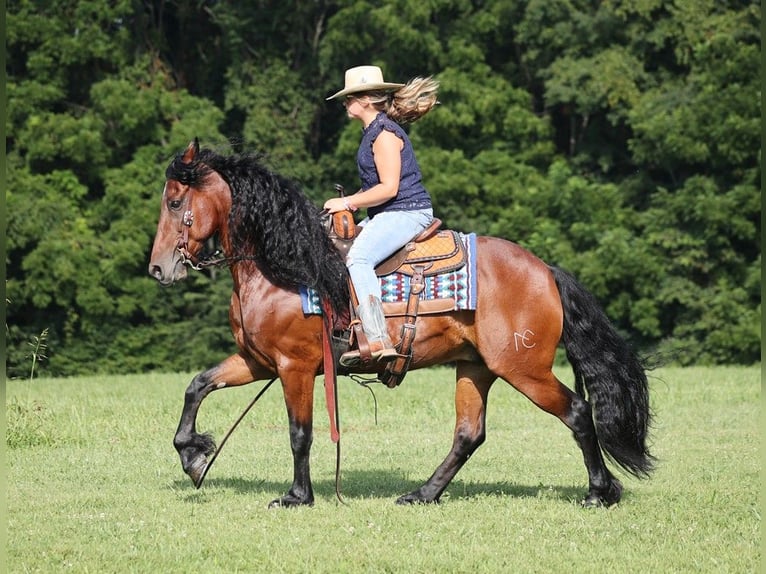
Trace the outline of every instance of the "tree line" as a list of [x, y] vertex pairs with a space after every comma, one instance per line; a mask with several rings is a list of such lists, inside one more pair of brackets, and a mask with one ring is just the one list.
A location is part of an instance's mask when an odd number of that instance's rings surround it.
[[186, 283], [163, 289], [146, 274], [166, 165], [194, 137], [222, 152], [258, 151], [272, 169], [296, 180], [319, 205], [339, 182], [353, 190], [358, 183], [354, 156], [360, 133], [339, 104], [324, 99], [342, 86], [344, 69], [361, 64], [381, 65], [389, 82], [430, 74], [440, 81], [439, 107], [409, 129], [437, 215], [451, 228], [503, 237], [525, 246], [548, 262], [570, 270], [597, 296], [616, 325], [642, 352], [660, 352], [681, 364], [752, 363], [760, 359], [760, 4], [751, 0], [428, 0], [257, 1], [207, 0], [51, 0], [47, 2], [8, 0], [6, 16], [6, 148], [7, 152], [6, 331], [8, 376], [28, 376], [33, 358], [38, 372], [57, 377], [89, 373], [193, 370], [212, 365], [234, 350], [227, 319], [231, 280], [225, 268], [192, 274]]

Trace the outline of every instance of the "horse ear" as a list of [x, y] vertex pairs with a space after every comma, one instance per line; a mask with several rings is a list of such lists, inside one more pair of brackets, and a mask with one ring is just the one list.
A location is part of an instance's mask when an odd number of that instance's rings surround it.
[[195, 137], [193, 141], [189, 143], [183, 155], [182, 160], [185, 163], [190, 163], [199, 152], [199, 139]]

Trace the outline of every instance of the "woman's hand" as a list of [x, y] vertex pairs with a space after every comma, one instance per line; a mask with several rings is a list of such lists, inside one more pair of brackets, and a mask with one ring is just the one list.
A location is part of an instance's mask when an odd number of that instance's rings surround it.
[[352, 211], [356, 211], [356, 207], [352, 204], [348, 198], [344, 197], [334, 197], [336, 198], [331, 198], [326, 201], [323, 206], [324, 210], [331, 214], [336, 212], [348, 210], [354, 212]]

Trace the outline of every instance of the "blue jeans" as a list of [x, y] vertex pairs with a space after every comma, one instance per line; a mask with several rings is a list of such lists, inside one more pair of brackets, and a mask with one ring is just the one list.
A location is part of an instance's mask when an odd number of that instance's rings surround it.
[[377, 265], [423, 231], [433, 221], [433, 212], [431, 208], [413, 211], [386, 211], [378, 214], [372, 219], [367, 218], [358, 224], [364, 228], [355, 240], [346, 258], [346, 263], [358, 300], [366, 301], [370, 295], [381, 298], [380, 284], [374, 270]]

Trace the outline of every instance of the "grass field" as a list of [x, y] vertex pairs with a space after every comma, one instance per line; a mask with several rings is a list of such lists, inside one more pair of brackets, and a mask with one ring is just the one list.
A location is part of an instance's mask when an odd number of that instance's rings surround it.
[[[320, 378], [317, 385], [316, 428], [312, 458], [316, 505], [312, 508], [267, 510], [268, 502], [288, 490], [292, 471], [284, 407], [278, 385], [269, 390], [232, 436], [200, 490], [195, 490], [182, 471], [171, 442], [189, 378], [186, 374], [7, 381], [8, 532], [7, 563], [9, 572], [175, 573], [200, 572], [336, 573], [355, 572], [450, 573], [454, 572], [575, 573], [759, 572], [760, 568], [760, 436], [761, 428], [760, 367], [663, 369], [652, 373], [652, 401], [656, 416], [652, 444], [661, 464], [651, 480], [640, 481], [618, 474], [626, 488], [622, 503], [610, 509], [581, 509], [587, 478], [581, 457], [567, 429], [502, 382], [489, 394], [488, 439], [451, 484], [439, 505], [400, 507], [393, 500], [425, 481], [450, 448], [453, 420], [453, 374], [445, 368], [411, 373], [396, 391], [377, 385], [377, 423], [371, 394], [344, 377], [339, 381], [344, 506], [336, 501], [334, 491], [335, 446], [330, 441]], [[200, 414], [199, 430], [213, 432], [219, 440], [262, 383], [216, 392], [205, 401]]]

